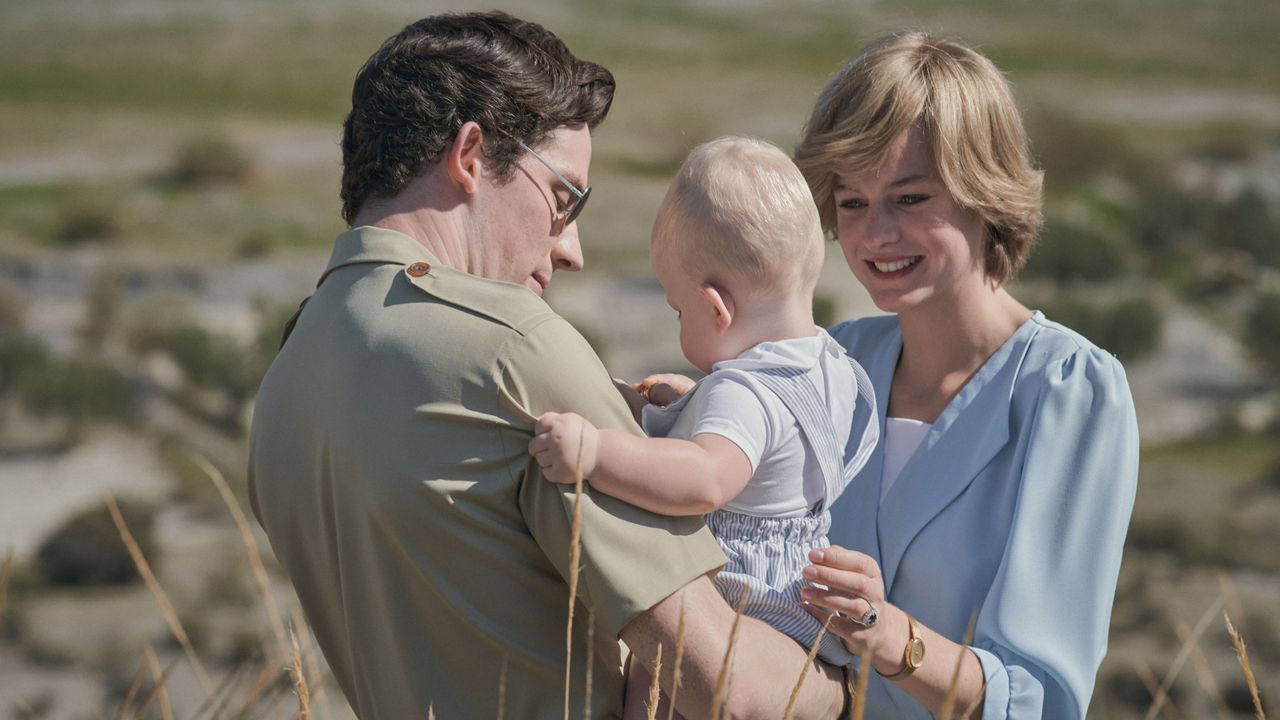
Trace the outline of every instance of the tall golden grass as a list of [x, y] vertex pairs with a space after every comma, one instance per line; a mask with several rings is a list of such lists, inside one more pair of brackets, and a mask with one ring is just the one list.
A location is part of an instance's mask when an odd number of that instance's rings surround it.
[[[297, 699], [296, 717], [311, 720], [313, 701], [319, 698], [323, 684], [313, 682], [321, 676], [309, 629], [296, 607], [293, 628], [287, 631], [269, 588], [269, 577], [245, 515], [219, 472], [202, 458], [201, 466], [219, 491], [240, 534], [261, 607], [268, 617], [274, 643], [264, 647], [255, 673], [252, 659], [228, 673], [217, 687], [213, 685], [169, 599], [127, 525], [114, 498], [108, 497], [106, 503], [121, 539], [207, 696], [196, 717], [223, 718], [259, 717], [280, 692], [282, 675]], [[1189, 661], [1220, 718], [1231, 715], [1198, 644], [1220, 611], [1250, 692], [1256, 719], [1266, 720], [1261, 695], [1244, 639], [1222, 606], [1232, 605], [1233, 592], [1225, 578], [1223, 588], [1193, 628], [1183, 624], [1175, 628], [1182, 645], [1161, 682], [1144, 662], [1134, 669], [1153, 698], [1146, 717], [1185, 717], [1173, 702], [1168, 691]], [[165, 687], [177, 663], [162, 669], [154, 650], [148, 645], [126, 694], [111, 717], [144, 719], [156, 704], [163, 720], [175, 717]], [[582, 479], [580, 463], [575, 479], [570, 556], [570, 602], [567, 621], [567, 638], [571, 641], [577, 581], [581, 560], [581, 521]], [[733, 686], [730, 670], [745, 597], [739, 601], [718, 676], [710, 716], [717, 719], [726, 714]], [[856, 686], [846, 688], [852, 699], [850, 719], [863, 720], [872, 653], [865, 653], [859, 662]], [[673, 719], [684, 651], [685, 615], [681, 607], [672, 670], [674, 680], [667, 719]], [[810, 651], [793, 685], [784, 720], [792, 718], [796, 697], [830, 623], [828, 619]], [[655, 680], [649, 694], [649, 718], [656, 718], [663, 652], [660, 645], [651, 677]], [[0, 567], [0, 611], [4, 610], [14, 559], [10, 549]], [[953, 719], [960, 666], [956, 664], [940, 718]], [[498, 679], [498, 720], [504, 718], [509, 658], [504, 656]], [[584, 716], [590, 718], [591, 669], [593, 661], [588, 659]], [[571, 697], [569, 669], [571, 646], [569, 641], [566, 658], [565, 717]], [[594, 619], [588, 607], [588, 646], [594, 645]], [[288, 653], [279, 655], [281, 632], [288, 638]], [[971, 619], [963, 644], [971, 643], [975, 617]], [[969, 707], [957, 717], [969, 718], [975, 707]], [[277, 664], [282, 656], [288, 662], [285, 668]], [[428, 717], [435, 718], [434, 708], [428, 707]], [[141, 695], [149, 679], [150, 690]]]

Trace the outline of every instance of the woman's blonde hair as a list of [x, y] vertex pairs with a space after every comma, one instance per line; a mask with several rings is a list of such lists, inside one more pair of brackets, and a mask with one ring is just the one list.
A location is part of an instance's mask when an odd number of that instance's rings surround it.
[[668, 253], [701, 281], [743, 280], [762, 291], [813, 292], [824, 259], [823, 231], [806, 179], [784, 151], [762, 140], [742, 137], [722, 137], [696, 147], [684, 162], [667, 193], [653, 230], [654, 252]]
[[1007, 80], [987, 58], [969, 48], [919, 32], [889, 34], [875, 41], [844, 66], [823, 89], [807, 124], [794, 158], [808, 181], [826, 232], [835, 232], [834, 177], [836, 173], [860, 174], [878, 169], [893, 141], [913, 127], [920, 127], [931, 150], [939, 176], [959, 206], [977, 212], [986, 224], [984, 264], [986, 275], [1000, 285], [1010, 280], [1024, 264], [1041, 225], [1042, 172], [1033, 166], [1027, 135]]

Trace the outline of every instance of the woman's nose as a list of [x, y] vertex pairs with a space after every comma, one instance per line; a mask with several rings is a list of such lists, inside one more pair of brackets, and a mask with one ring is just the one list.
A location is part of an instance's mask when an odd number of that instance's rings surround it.
[[883, 208], [878, 204], [870, 204], [867, 209], [867, 243], [872, 246], [881, 246], [891, 244], [898, 239], [899, 231], [898, 220], [892, 209]]

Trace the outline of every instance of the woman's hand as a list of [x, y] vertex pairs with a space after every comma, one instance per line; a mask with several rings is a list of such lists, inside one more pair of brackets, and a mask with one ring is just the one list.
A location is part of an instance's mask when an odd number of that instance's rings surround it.
[[800, 590], [811, 614], [823, 622], [834, 611], [828, 631], [840, 637], [850, 652], [860, 656], [872, 651], [871, 663], [885, 676], [901, 670], [901, 653], [909, 635], [905, 614], [885, 601], [884, 581], [878, 565], [870, 556], [837, 546], [810, 550], [810, 565], [803, 570], [804, 579], [828, 589], [807, 585]]
[[636, 391], [654, 405], [665, 406], [674, 402], [691, 390], [696, 383], [690, 378], [681, 374], [663, 373], [648, 376], [641, 382], [633, 386]]

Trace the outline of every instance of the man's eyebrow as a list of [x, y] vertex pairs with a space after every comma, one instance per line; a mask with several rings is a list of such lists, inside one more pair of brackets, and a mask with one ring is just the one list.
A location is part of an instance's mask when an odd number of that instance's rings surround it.
[[571, 184], [580, 191], [584, 191], [586, 186], [586, 185], [581, 178], [571, 171], [560, 171], [560, 174]]

